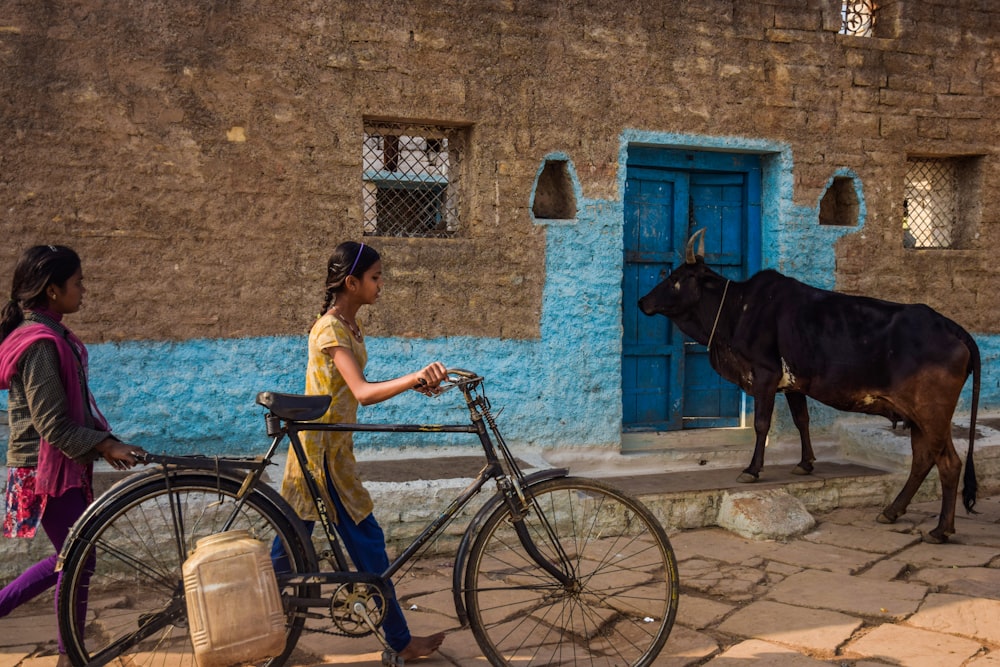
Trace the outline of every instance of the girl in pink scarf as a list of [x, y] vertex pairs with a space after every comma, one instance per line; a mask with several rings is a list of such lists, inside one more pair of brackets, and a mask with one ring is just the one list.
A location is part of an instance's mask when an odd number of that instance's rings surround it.
[[[3, 309], [0, 324], [0, 389], [9, 390], [10, 435], [7, 453], [6, 511], [2, 529], [5, 537], [33, 537], [40, 524], [55, 547], [55, 553], [28, 569], [0, 591], [0, 618], [20, 605], [55, 585], [57, 597], [59, 577], [55, 570], [57, 557], [72, 525], [92, 500], [93, 460], [102, 456], [114, 469], [131, 469], [142, 450], [113, 438], [87, 387], [87, 352], [82, 342], [61, 324], [62, 316], [79, 310], [85, 290], [79, 256], [69, 247], [47, 245], [30, 248], [22, 254], [15, 269], [10, 300]], [[58, 667], [70, 665], [60, 638]]]

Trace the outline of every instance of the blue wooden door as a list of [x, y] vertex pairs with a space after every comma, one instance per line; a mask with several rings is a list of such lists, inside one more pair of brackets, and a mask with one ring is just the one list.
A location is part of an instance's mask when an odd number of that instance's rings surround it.
[[687, 239], [695, 230], [705, 228], [705, 261], [722, 274], [741, 281], [759, 268], [760, 174], [758, 157], [634, 147], [629, 150], [624, 211], [623, 322], [623, 429], [627, 431], [665, 431], [696, 428], [740, 426], [745, 408], [744, 397], [736, 386], [723, 380], [710, 366], [706, 348], [686, 337], [664, 317], [647, 317], [639, 312], [636, 301], [683, 261]]

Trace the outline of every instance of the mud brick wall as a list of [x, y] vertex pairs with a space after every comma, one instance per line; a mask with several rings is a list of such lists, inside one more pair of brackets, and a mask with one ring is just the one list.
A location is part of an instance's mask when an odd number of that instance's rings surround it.
[[[4, 282], [20, 249], [32, 243], [63, 242], [78, 248], [84, 258], [89, 296], [74, 325], [87, 341], [162, 340], [300, 334], [321, 303], [324, 260], [337, 241], [361, 238], [361, 146], [364, 117], [459, 123], [469, 127], [461, 233], [455, 239], [370, 239], [384, 254], [389, 285], [367, 324], [374, 335], [537, 338], [545, 267], [545, 230], [533, 224], [528, 200], [541, 159], [555, 151], [572, 157], [585, 198], [618, 201], [620, 136], [626, 128], [691, 135], [752, 137], [789, 144], [794, 159], [795, 205], [816, 207], [834, 171], [849, 168], [864, 185], [866, 216], [863, 227], [837, 242], [836, 286], [845, 291], [931, 304], [976, 332], [997, 333], [1000, 170], [997, 165], [1000, 5], [986, 0], [928, 0], [884, 3], [884, 20], [873, 38], [838, 35], [841, 3], [830, 0], [573, 1], [439, 0], [312, 1], [138, 0], [50, 2], [6, 0], [0, 8], [0, 266]], [[968, 243], [960, 250], [912, 251], [900, 244], [906, 156], [982, 156]], [[487, 307], [471, 313], [465, 306], [470, 295]]]

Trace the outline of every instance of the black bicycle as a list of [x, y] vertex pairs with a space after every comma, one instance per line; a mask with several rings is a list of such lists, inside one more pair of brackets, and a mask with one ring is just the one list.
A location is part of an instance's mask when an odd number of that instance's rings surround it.
[[[76, 524], [60, 556], [63, 577], [57, 615], [68, 654], [75, 665], [195, 665], [188, 627], [181, 566], [199, 538], [229, 530], [244, 530], [268, 544], [279, 539], [288, 555], [290, 571], [277, 574], [286, 616], [287, 641], [282, 654], [259, 663], [271, 667], [285, 664], [303, 630], [363, 637], [376, 631], [381, 621], [387, 583], [493, 479], [497, 489], [469, 523], [458, 546], [453, 572], [453, 596], [459, 620], [470, 626], [483, 653], [492, 665], [651, 665], [670, 635], [678, 605], [679, 585], [675, 554], [661, 525], [642, 503], [601, 481], [569, 476], [565, 468], [523, 474], [498, 429], [480, 375], [452, 368], [442, 389], [457, 388], [464, 397], [471, 423], [458, 425], [334, 424], [314, 422], [328, 410], [330, 398], [264, 392], [258, 395], [272, 443], [263, 456], [252, 459], [149, 455], [154, 467], [123, 479], [102, 495]], [[476, 478], [407, 546], [384, 573], [352, 572], [325, 503], [306, 463], [299, 432], [315, 431], [476, 433], [485, 455], [485, 465]], [[325, 547], [318, 554], [300, 519], [262, 477], [286, 436], [302, 467], [325, 533]]]

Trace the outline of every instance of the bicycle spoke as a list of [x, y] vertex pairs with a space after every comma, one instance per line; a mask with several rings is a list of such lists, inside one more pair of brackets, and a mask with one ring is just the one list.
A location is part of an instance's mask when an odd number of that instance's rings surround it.
[[99, 547], [101, 553], [112, 557], [124, 565], [131, 567], [140, 578], [147, 578], [165, 588], [175, 589], [179, 586], [176, 577], [167, 572], [155, 568], [111, 543], [105, 538], [92, 544], [95, 554]]

